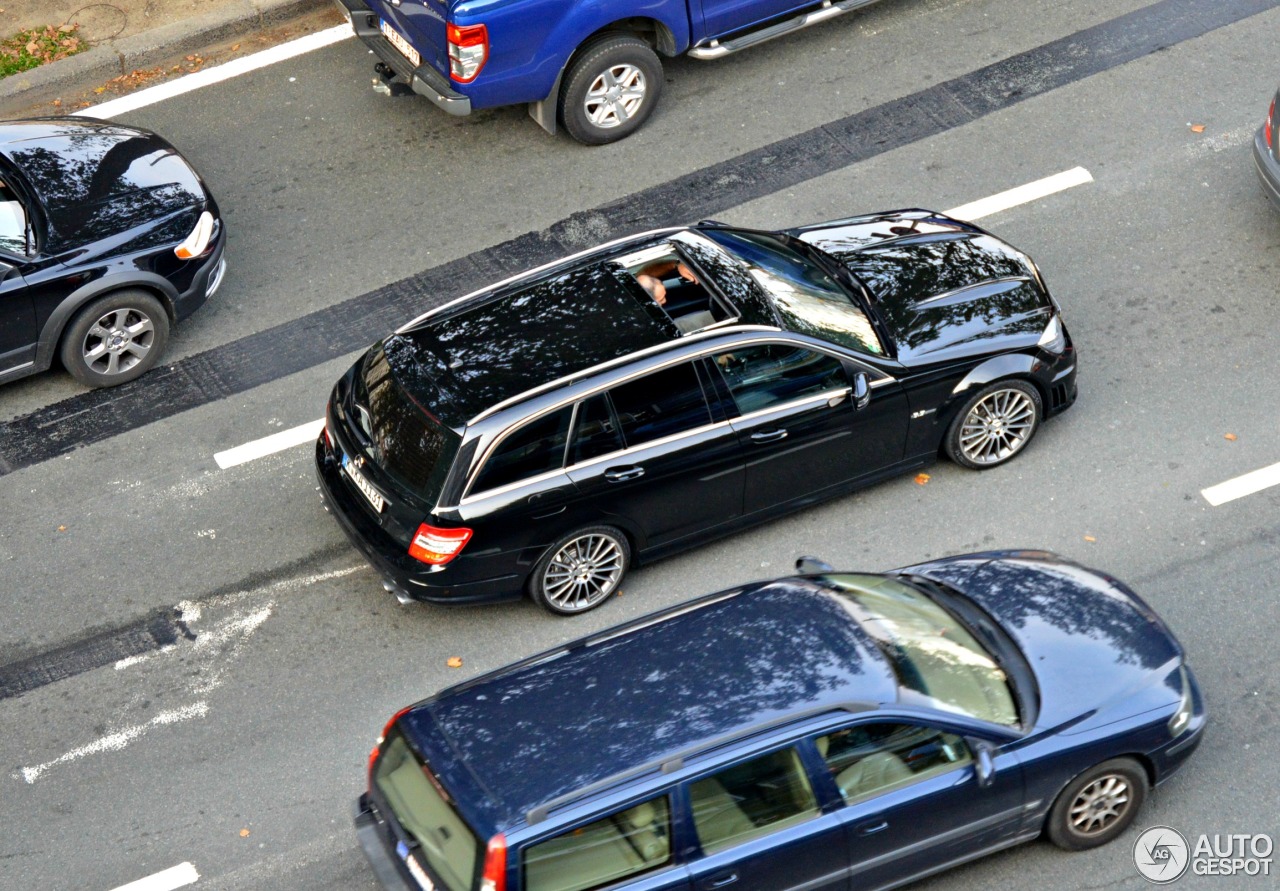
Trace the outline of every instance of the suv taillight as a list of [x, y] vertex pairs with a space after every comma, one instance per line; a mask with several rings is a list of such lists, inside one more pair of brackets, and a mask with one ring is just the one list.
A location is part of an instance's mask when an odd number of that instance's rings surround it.
[[505, 891], [506, 861], [506, 847], [505, 836], [500, 833], [489, 839], [486, 851], [480, 887], [481, 891]]
[[457, 82], [468, 83], [475, 79], [487, 60], [489, 49], [487, 30], [486, 25], [461, 26], [450, 23], [447, 27], [447, 37], [451, 79]]
[[408, 550], [409, 555], [422, 562], [432, 565], [442, 565], [447, 563], [459, 554], [473, 534], [471, 529], [463, 527], [447, 528], [434, 527], [424, 522], [418, 528]]
[[1275, 100], [1273, 99], [1267, 115], [1264, 132], [1267, 146], [1274, 149], [1273, 136], [1273, 119], [1275, 111]]

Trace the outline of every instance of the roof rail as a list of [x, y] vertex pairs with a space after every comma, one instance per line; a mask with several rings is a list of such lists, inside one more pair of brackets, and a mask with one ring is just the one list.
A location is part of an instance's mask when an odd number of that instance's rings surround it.
[[664, 774], [674, 772], [684, 767], [684, 758], [772, 729], [819, 715], [834, 712], [861, 713], [878, 709], [880, 704], [864, 701], [848, 701], [817, 706], [771, 719], [699, 742], [640, 765], [609, 776], [562, 795], [529, 810], [526, 814], [526, 822], [531, 826], [544, 821], [554, 809], [615, 785], [623, 781], [657, 770]]

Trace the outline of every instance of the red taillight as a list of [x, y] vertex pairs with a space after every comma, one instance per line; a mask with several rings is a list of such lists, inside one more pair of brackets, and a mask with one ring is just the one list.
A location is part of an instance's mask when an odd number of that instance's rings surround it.
[[323, 433], [327, 447], [331, 452], [334, 448], [334, 440], [328, 424], [327, 415], [323, 428]]
[[481, 884], [481, 891], [505, 891], [506, 863], [506, 849], [505, 836], [501, 833], [494, 836], [489, 840], [486, 851]]
[[447, 27], [448, 54], [450, 61], [450, 75], [455, 82], [468, 83], [475, 79], [487, 60], [489, 45], [486, 25], [461, 26], [450, 23]]
[[409, 555], [422, 562], [432, 565], [444, 565], [457, 556], [472, 536], [472, 530], [464, 527], [448, 528], [438, 528], [424, 522], [419, 526], [409, 547]]
[[1264, 130], [1266, 143], [1269, 148], [1274, 148], [1273, 139], [1273, 119], [1275, 111], [1275, 100], [1273, 99], [1268, 112]]
[[412, 706], [406, 706], [398, 711], [387, 721], [372, 750], [369, 757], [368, 768], [368, 772], [370, 776], [370, 782], [372, 785], [372, 772], [380, 751], [381, 746], [397, 721], [405, 714], [411, 710]]

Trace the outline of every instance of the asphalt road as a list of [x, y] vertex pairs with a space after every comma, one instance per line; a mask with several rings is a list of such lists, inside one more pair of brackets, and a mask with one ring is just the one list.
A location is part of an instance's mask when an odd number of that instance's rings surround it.
[[[1280, 489], [1211, 508], [1199, 490], [1280, 460], [1278, 333], [1273, 321], [1280, 224], [1256, 185], [1248, 145], [1275, 88], [1274, 44], [1280, 4], [1258, 0], [1106, 0], [888, 0], [868, 10], [716, 63], [670, 62], [664, 100], [646, 129], [618, 145], [592, 150], [544, 134], [516, 108], [450, 119], [417, 99], [387, 100], [367, 90], [371, 60], [353, 40], [123, 116], [167, 135], [196, 163], [214, 188], [231, 227], [230, 270], [218, 296], [174, 334], [171, 365], [118, 392], [83, 395], [65, 374], [47, 374], [0, 389], [0, 764], [0, 888], [107, 890], [188, 861], [206, 889], [374, 888], [348, 819], [374, 736], [394, 709], [464, 676], [695, 594], [784, 571], [807, 552], [847, 568], [881, 569], [977, 548], [1051, 548], [1125, 578], [1165, 616], [1188, 649], [1213, 713], [1209, 739], [1185, 771], [1155, 793], [1130, 834], [1102, 850], [1070, 856], [1036, 843], [920, 885], [931, 889], [1143, 887], [1129, 851], [1139, 828], [1163, 823], [1188, 834], [1280, 832], [1274, 804], [1280, 781], [1277, 578]], [[924, 486], [904, 478], [636, 571], [617, 600], [577, 620], [553, 619], [528, 603], [474, 609], [400, 608], [320, 509], [306, 446], [220, 471], [214, 453], [318, 417], [330, 386], [364, 341], [511, 268], [655, 223], [704, 217], [774, 227], [902, 206], [952, 207], [1080, 165], [1095, 181], [982, 220], [1037, 259], [1081, 349], [1080, 400], [1010, 466], [982, 474], [939, 463]], [[1186, 877], [1182, 886], [1263, 888], [1270, 880]]]

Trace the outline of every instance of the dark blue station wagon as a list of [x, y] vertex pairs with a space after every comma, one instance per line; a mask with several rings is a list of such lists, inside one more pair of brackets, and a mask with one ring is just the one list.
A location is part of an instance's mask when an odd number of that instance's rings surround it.
[[1005, 552], [953, 557], [880, 575], [827, 573], [749, 584], [658, 612], [447, 689], [393, 716], [370, 757], [369, 791], [358, 800], [356, 824], [360, 840], [384, 887], [466, 891], [589, 891], [593, 889], [872, 889], [892, 887], [1043, 834], [1065, 849], [1086, 849], [1114, 839], [1131, 824], [1149, 788], [1169, 778], [1199, 744], [1206, 719], [1202, 698], [1177, 641], [1145, 603], [1116, 580], [1044, 552]]

